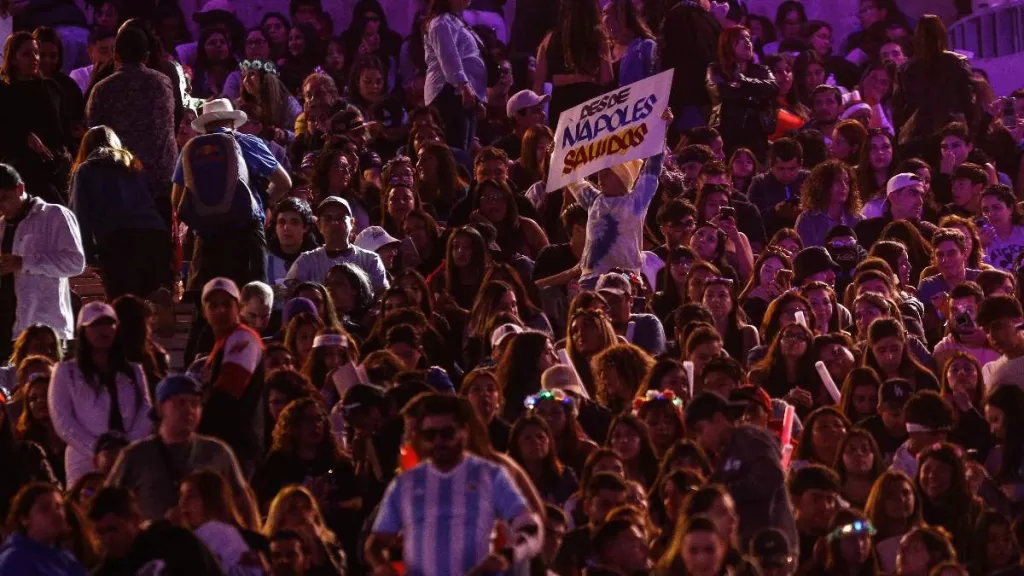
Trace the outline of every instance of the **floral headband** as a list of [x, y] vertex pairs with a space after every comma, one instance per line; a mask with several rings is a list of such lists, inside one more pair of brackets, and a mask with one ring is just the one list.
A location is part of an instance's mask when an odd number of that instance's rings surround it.
[[551, 400], [575, 410], [575, 403], [572, 397], [568, 395], [561, 389], [555, 389], [553, 390], [542, 390], [535, 394], [527, 397], [524, 401], [524, 406], [529, 410], [533, 410], [541, 400]]
[[683, 402], [681, 398], [675, 395], [674, 391], [668, 390], [648, 390], [645, 395], [634, 398], [633, 403], [634, 414], [640, 410], [644, 406], [649, 403], [657, 401], [664, 401], [668, 402], [678, 409], [682, 409]]
[[243, 71], [250, 70], [254, 70], [264, 72], [276, 76], [280, 74], [273, 62], [256, 59], [253, 60], [245, 60], [241, 62], [240, 67]]
[[847, 536], [865, 534], [873, 536], [878, 532], [870, 521], [857, 521], [837, 528], [827, 536], [827, 542], [833, 542]]

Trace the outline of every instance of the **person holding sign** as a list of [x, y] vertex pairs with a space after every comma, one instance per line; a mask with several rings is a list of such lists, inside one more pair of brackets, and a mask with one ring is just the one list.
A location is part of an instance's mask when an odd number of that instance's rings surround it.
[[[599, 189], [587, 184], [576, 191], [577, 200], [588, 212], [586, 243], [581, 260], [581, 285], [593, 290], [599, 277], [615, 268], [640, 272], [642, 264], [643, 227], [649, 205], [657, 191], [665, 154], [661, 152], [649, 158], [643, 164], [639, 159], [599, 171], [596, 178]], [[672, 111], [667, 107], [661, 118], [670, 126], [673, 119]]]
[[718, 129], [725, 143], [726, 156], [731, 156], [734, 151], [740, 148], [749, 148], [758, 159], [764, 159], [767, 151], [767, 137], [774, 132], [777, 119], [776, 100], [779, 88], [777, 82], [769, 69], [756, 63], [751, 36], [748, 29], [738, 26], [721, 30], [718, 43], [718, 61], [709, 65], [706, 80], [708, 92], [715, 106], [710, 124]]

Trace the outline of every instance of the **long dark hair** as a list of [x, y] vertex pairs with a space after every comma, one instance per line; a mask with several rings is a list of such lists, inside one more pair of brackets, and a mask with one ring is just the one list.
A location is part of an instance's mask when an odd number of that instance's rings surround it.
[[598, 0], [575, 0], [561, 3], [558, 23], [556, 27], [565, 66], [570, 72], [598, 76], [601, 64], [607, 49], [606, 35], [601, 22], [601, 12]]
[[15, 81], [14, 74], [15, 57], [17, 53], [25, 43], [36, 41], [29, 32], [21, 31], [16, 32], [9, 36], [4, 44], [3, 53], [3, 60], [0, 66], [0, 79], [9, 84]]
[[[109, 366], [115, 374], [119, 372], [125, 375], [132, 381], [136, 409], [142, 405], [144, 392], [139, 389], [139, 384], [127, 354], [124, 339], [124, 334], [118, 324], [112, 344], [107, 353]], [[86, 336], [86, 327], [79, 327], [76, 333], [76, 349], [75, 360], [86, 381], [96, 394], [100, 394], [106, 390], [99, 377], [99, 370], [94, 361], [92, 345]]]
[[[847, 565], [847, 560], [842, 550], [842, 537], [836, 538], [828, 537], [824, 565], [824, 573], [833, 574], [850, 574], [853, 567]], [[866, 517], [858, 511], [847, 509], [842, 509], [835, 514], [828, 526], [830, 533], [856, 522], [866, 522]], [[857, 576], [874, 576], [881, 573], [879, 562], [878, 553], [872, 544], [867, 560], [856, 569]]]
[[[557, 443], [546, 421], [533, 413], [526, 412], [515, 421], [509, 434], [508, 447], [508, 455], [514, 460], [525, 467], [525, 462], [518, 445], [519, 436], [525, 432], [531, 425], [540, 428], [549, 439], [549, 450], [542, 463], [543, 469], [543, 481], [550, 486], [557, 486], [562, 476], [563, 467], [557, 456]], [[538, 487], [539, 491], [543, 489], [542, 485]]]
[[[964, 462], [957, 447], [946, 443], [924, 449], [918, 456], [918, 468], [915, 481], [922, 498], [922, 509], [925, 522], [933, 526], [943, 526], [951, 535], [951, 540], [958, 553], [964, 554], [970, 542], [973, 518], [971, 511], [975, 504], [975, 498], [967, 480]], [[935, 459], [951, 468], [951, 481], [948, 491], [936, 502], [926, 495], [921, 485], [922, 470], [929, 459]]]
[[1003, 424], [1005, 428], [1005, 439], [1002, 444], [1002, 456], [999, 470], [996, 477], [1001, 483], [1012, 482], [1019, 482], [1021, 478], [1019, 470], [1024, 452], [1024, 419], [1019, 418], [1024, 412], [1024, 391], [1016, 386], [998, 386], [991, 392], [986, 400], [986, 405], [1000, 409], [1004, 414]]
[[459, 235], [464, 235], [469, 237], [473, 246], [470, 267], [480, 272], [482, 282], [486, 264], [486, 246], [483, 238], [477, 230], [469, 226], [464, 226], [455, 230], [449, 237], [446, 248], [446, 258], [444, 276], [446, 292], [453, 295], [459, 287], [457, 279], [459, 272], [452, 257], [455, 238]]
[[856, 178], [862, 202], [866, 203], [874, 197], [880, 190], [884, 191], [885, 183], [880, 185], [877, 181], [874, 169], [870, 163], [871, 143], [875, 137], [883, 137], [887, 139], [893, 151], [893, 158], [887, 170], [886, 178], [892, 177], [899, 162], [896, 156], [896, 139], [884, 129], [880, 128], [869, 129], [860, 151], [856, 171]]
[[[656, 36], [649, 27], [648, 22], [644, 15], [639, 12], [632, 0], [611, 0], [610, 4], [612, 5], [617, 17], [620, 21], [623, 27], [633, 33], [635, 37], [644, 39], [655, 40]], [[649, 13], [654, 10], [652, 5], [658, 4], [656, 0], [646, 0], [644, 3], [644, 11]], [[655, 23], [660, 24], [660, 19]]]
[[945, 26], [940, 17], [932, 14], [925, 14], [918, 22], [913, 39], [914, 59], [923, 63], [927, 66], [935, 65], [938, 59], [948, 48], [948, 34]]
[[[161, 371], [160, 365], [157, 359], [156, 346], [153, 342], [149, 325], [149, 320], [153, 313], [149, 307], [141, 298], [129, 294], [117, 298], [112, 304], [119, 318], [118, 331], [124, 344], [127, 361], [141, 363], [145, 373], [160, 379], [167, 375]], [[151, 391], [155, 389], [156, 382], [153, 382]]]
[[762, 375], [763, 381], [762, 385], [772, 398], [780, 398], [784, 396], [790, 389], [783, 389], [779, 384], [788, 384], [785, 372], [785, 363], [782, 353], [782, 334], [787, 329], [798, 329], [806, 336], [806, 352], [798, 359], [798, 371], [797, 382], [816, 396], [822, 385], [814, 365], [816, 360], [813, 350], [813, 332], [809, 328], [796, 324], [790, 324], [776, 332], [765, 357], [751, 369], [751, 373], [757, 372]]
[[638, 417], [631, 414], [623, 414], [615, 417], [608, 429], [608, 434], [605, 444], [607, 448], [610, 444], [616, 427], [621, 425], [632, 429], [640, 438], [638, 456], [637, 454], [639, 472], [643, 475], [643, 482], [645, 489], [649, 489], [654, 483], [657, 478], [659, 470], [659, 462], [647, 424]]

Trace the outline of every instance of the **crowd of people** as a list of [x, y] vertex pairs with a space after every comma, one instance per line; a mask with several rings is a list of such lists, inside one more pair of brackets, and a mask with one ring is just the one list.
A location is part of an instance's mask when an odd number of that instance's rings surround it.
[[[504, 22], [504, 0], [421, 1], [411, 31], [393, 31], [378, 0], [357, 1], [349, 28], [338, 32], [320, 0], [291, 0], [289, 13], [250, 14], [247, 1], [208, 0], [195, 15], [196, 41], [175, 0], [88, 0], [89, 18], [70, 0], [0, 2], [14, 19], [0, 65], [0, 353], [0, 576], [158, 575], [694, 575], [1024, 575], [1024, 289], [1024, 90], [996, 97], [983, 72], [948, 47], [945, 24], [933, 14], [911, 18], [891, 0], [858, 0], [858, 29], [835, 39], [831, 22], [809, 20], [801, 1], [784, 0], [772, 20], [736, 0], [518, 0], [513, 22]], [[665, 70], [674, 70], [661, 153], [609, 167], [556, 190], [548, 189], [562, 112]], [[182, 356], [160, 346], [176, 333], [179, 301], [194, 308]], [[86, 269], [99, 275], [106, 297], [84, 299], [73, 289]]]

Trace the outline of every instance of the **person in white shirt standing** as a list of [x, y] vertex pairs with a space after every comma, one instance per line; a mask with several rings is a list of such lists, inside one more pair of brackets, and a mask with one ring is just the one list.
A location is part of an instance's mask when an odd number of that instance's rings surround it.
[[73, 319], [68, 278], [82, 273], [85, 267], [85, 258], [78, 223], [73, 213], [62, 206], [47, 203], [27, 193], [22, 178], [14, 168], [6, 164], [0, 164], [0, 357], [9, 357], [13, 340], [26, 328], [37, 323], [51, 326], [63, 340], [73, 338]]

